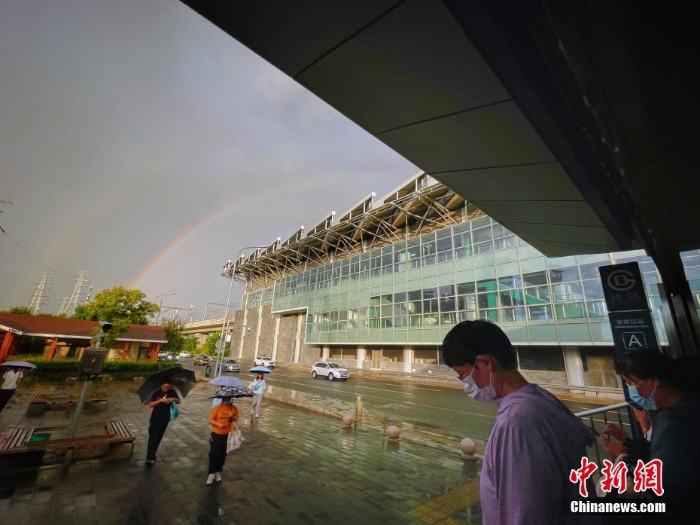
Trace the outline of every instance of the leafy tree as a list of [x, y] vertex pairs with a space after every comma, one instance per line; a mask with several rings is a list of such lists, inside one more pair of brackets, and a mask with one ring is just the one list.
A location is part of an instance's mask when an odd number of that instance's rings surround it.
[[6, 312], [11, 314], [28, 315], [33, 315], [31, 311], [28, 307], [24, 306], [19, 306], [15, 307], [12, 307]]
[[216, 344], [220, 337], [220, 332], [214, 332], [209, 335], [206, 340], [201, 347], [200, 350], [201, 353], [207, 355], [212, 355], [212, 356], [216, 355]]
[[184, 328], [184, 322], [178, 319], [168, 319], [161, 324], [165, 328], [167, 343], [162, 346], [163, 351], [174, 354], [178, 354], [185, 349], [187, 339], [183, 336], [182, 332]]
[[[129, 290], [120, 286], [98, 292], [93, 301], [78, 306], [72, 318], [97, 321], [107, 321], [112, 323], [112, 329], [105, 335], [104, 347], [115, 345], [117, 338], [128, 330], [131, 324], [148, 324], [148, 317], [159, 310], [158, 305], [145, 300], [145, 294], [139, 290]], [[94, 337], [100, 329], [96, 329], [92, 336]]]
[[190, 352], [190, 354], [194, 354], [196, 352], [197, 348], [197, 342], [195, 338], [191, 337], [190, 337], [185, 340], [185, 343], [183, 347], [183, 350]]
[[108, 321], [113, 323], [117, 320], [126, 320], [130, 324], [148, 324], [148, 317], [159, 311], [159, 305], [145, 300], [145, 294], [139, 290], [129, 290], [118, 286], [100, 292], [96, 294], [93, 301], [78, 306], [73, 317], [79, 319]]

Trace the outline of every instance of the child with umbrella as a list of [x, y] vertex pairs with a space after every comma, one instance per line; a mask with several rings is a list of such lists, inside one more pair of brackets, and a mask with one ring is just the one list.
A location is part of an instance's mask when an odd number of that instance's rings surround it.
[[217, 392], [213, 397], [222, 399], [222, 403], [214, 408], [211, 412], [209, 417], [209, 421], [212, 431], [210, 436], [209, 469], [209, 474], [206, 483], [210, 485], [215, 481], [219, 482], [222, 480], [221, 474], [225, 461], [228, 436], [232, 429], [233, 422], [238, 421], [239, 415], [238, 409], [233, 403], [233, 398], [235, 394], [235, 387], [224, 387]]

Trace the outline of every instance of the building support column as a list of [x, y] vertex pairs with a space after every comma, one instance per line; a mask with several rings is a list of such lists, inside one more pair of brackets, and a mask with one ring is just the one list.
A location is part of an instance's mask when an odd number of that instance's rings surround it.
[[241, 328], [241, 332], [239, 344], [239, 348], [238, 359], [242, 359], [243, 353], [245, 334], [248, 328], [247, 325], [247, 319], [248, 311], [249, 310], [245, 309], [243, 315], [243, 323]]
[[[259, 352], [260, 334], [261, 334], [263, 319], [263, 307], [261, 304], [258, 308], [258, 317], [256, 329], [255, 340], [255, 346], [254, 355], [256, 356], [260, 355]], [[267, 356], [267, 353], [263, 354]]]
[[562, 348], [566, 372], [567, 378], [567, 382], [569, 386], [584, 386], [584, 375], [582, 359], [579, 347], [566, 346]]
[[413, 371], [414, 351], [412, 348], [403, 348], [403, 373], [410, 373]]
[[121, 360], [124, 361], [128, 359], [128, 357], [130, 346], [130, 342], [125, 342], [121, 353]]
[[13, 347], [15, 346], [16, 342], [19, 338], [19, 336], [9, 331], [6, 331], [4, 339], [2, 345], [0, 348], [0, 359], [9, 355]]
[[277, 357], [278, 346], [279, 332], [281, 320], [281, 316], [277, 314], [275, 317], [275, 323], [273, 339], [273, 344], [272, 355], [270, 356], [273, 361], [276, 361]]
[[55, 354], [58, 340], [59, 339], [55, 338], [51, 340], [51, 345], [46, 355], [46, 359], [51, 360], [52, 360]]
[[330, 348], [326, 346], [323, 346], [322, 349], [322, 353], [321, 360], [324, 361], [328, 361], [330, 357]]
[[304, 316], [299, 314], [297, 317], [297, 325], [295, 335], [295, 339], [294, 354], [293, 363], [299, 363], [300, 358], [301, 342], [301, 332], [303, 324]]
[[357, 368], [359, 369], [363, 369], [364, 363], [366, 359], [366, 349], [362, 347], [358, 347], [357, 350]]

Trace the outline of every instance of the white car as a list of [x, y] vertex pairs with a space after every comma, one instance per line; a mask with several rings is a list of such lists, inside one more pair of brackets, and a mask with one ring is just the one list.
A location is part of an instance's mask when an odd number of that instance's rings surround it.
[[257, 366], [263, 366], [269, 368], [274, 368], [275, 366], [275, 361], [273, 361], [270, 357], [262, 356], [257, 356], [254, 360], [254, 364]]
[[336, 379], [347, 380], [349, 376], [349, 371], [337, 363], [331, 362], [316, 362], [312, 367], [311, 374], [314, 379], [320, 376], [324, 376], [331, 381]]
[[186, 351], [183, 351], [179, 353], [180, 358], [190, 358], [191, 356], [191, 354], [190, 353]]

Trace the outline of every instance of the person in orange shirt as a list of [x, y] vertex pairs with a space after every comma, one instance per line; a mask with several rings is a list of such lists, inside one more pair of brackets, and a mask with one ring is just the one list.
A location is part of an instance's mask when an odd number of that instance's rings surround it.
[[237, 407], [232, 402], [232, 397], [222, 397], [222, 403], [216, 407], [211, 411], [209, 419], [212, 429], [210, 437], [209, 468], [209, 474], [206, 483], [210, 485], [215, 481], [219, 482], [222, 480], [221, 473], [225, 462], [227, 442], [228, 436], [232, 428], [232, 424], [238, 420], [239, 414]]

